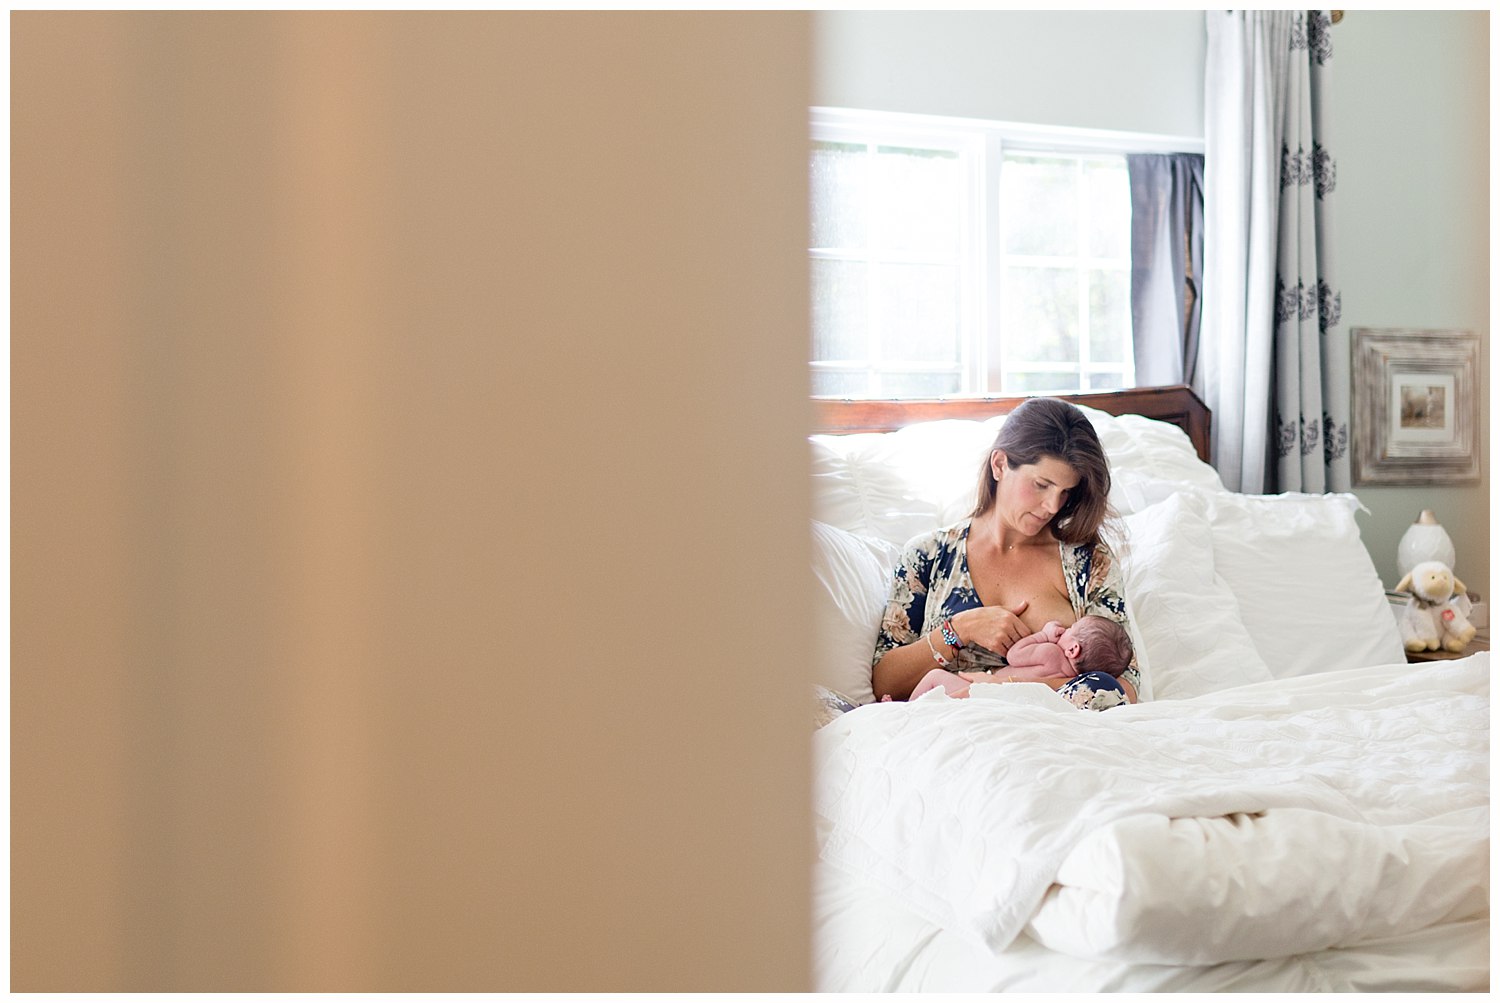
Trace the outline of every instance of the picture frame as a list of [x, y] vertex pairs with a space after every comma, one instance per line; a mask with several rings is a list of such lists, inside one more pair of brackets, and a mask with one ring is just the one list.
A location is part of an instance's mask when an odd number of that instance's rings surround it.
[[1352, 476], [1354, 485], [1415, 485], [1452, 484], [1478, 481], [1480, 470], [1478, 371], [1479, 339], [1474, 332], [1450, 330], [1352, 328], [1353, 432]]

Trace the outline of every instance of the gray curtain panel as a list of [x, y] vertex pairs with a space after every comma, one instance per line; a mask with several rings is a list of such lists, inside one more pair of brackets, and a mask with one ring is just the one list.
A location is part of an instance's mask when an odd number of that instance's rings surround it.
[[1347, 491], [1351, 485], [1349, 456], [1350, 370], [1348, 335], [1341, 323], [1341, 298], [1330, 257], [1333, 198], [1337, 171], [1329, 137], [1331, 118], [1324, 112], [1334, 31], [1329, 11], [1300, 11], [1292, 26], [1282, 133], [1274, 346], [1274, 430], [1268, 467], [1276, 475], [1268, 491]]
[[1190, 383], [1196, 371], [1201, 310], [1199, 284], [1203, 271], [1203, 197], [1204, 157], [1199, 154], [1143, 154], [1127, 156], [1132, 206], [1132, 273], [1131, 296], [1136, 385], [1142, 386]]

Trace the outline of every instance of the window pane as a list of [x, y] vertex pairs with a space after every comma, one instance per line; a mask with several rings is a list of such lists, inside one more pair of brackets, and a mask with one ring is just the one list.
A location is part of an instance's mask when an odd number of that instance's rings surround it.
[[1092, 270], [1089, 276], [1090, 298], [1089, 310], [1090, 328], [1090, 363], [1122, 362], [1126, 360], [1130, 342], [1130, 306], [1129, 273], [1117, 270]]
[[1011, 254], [1069, 255], [1077, 252], [1077, 208], [1076, 161], [1069, 159], [1028, 156], [1006, 156], [1002, 165], [1000, 206], [1004, 250]]
[[870, 392], [870, 376], [865, 372], [833, 372], [815, 369], [812, 373], [812, 394], [816, 396], [838, 396], [861, 397], [868, 396]]
[[862, 262], [813, 259], [812, 263], [811, 284], [813, 342], [812, 359], [816, 361], [864, 360], [868, 353], [867, 301], [868, 265]]
[[961, 378], [959, 372], [951, 373], [885, 373], [882, 377], [882, 395], [890, 397], [926, 397], [959, 394], [961, 386]]
[[1065, 392], [1070, 392], [1079, 390], [1079, 377], [1077, 373], [1039, 372], [1028, 372], [1012, 370], [1006, 374], [1004, 393]]
[[959, 360], [956, 269], [946, 266], [886, 264], [879, 266], [875, 279], [875, 321], [881, 332], [882, 358], [888, 361], [955, 362]]
[[[953, 142], [940, 133], [912, 138], [899, 121], [828, 113], [825, 121], [816, 113], [809, 160], [812, 362], [811, 382], [818, 395], [861, 397], [947, 395], [966, 392], [1054, 393], [1118, 387], [1133, 379], [1130, 320], [1130, 207], [1128, 169], [1123, 155], [1003, 147], [991, 227], [999, 224], [999, 247], [969, 238], [983, 232], [985, 220], [973, 217], [972, 180], [992, 165], [985, 151], [997, 148], [969, 123], [953, 121]], [[978, 330], [990, 283], [999, 280], [1000, 315]], [[980, 364], [1002, 385], [987, 385]]]
[[1085, 179], [1089, 210], [1087, 228], [1089, 245], [1087, 253], [1097, 257], [1130, 258], [1130, 242], [1131, 207], [1127, 169], [1123, 157], [1109, 161], [1091, 161], [1085, 165]]
[[866, 198], [867, 154], [864, 145], [826, 142], [815, 142], [812, 149], [810, 182], [811, 220], [811, 246], [819, 248], [861, 248], [867, 243], [864, 209]]
[[947, 259], [956, 254], [960, 243], [961, 225], [960, 213], [963, 196], [958, 155], [952, 151], [878, 147], [873, 164], [873, 206], [875, 233], [874, 244], [885, 250], [911, 252]]
[[1006, 269], [1003, 316], [1006, 367], [1019, 362], [1076, 362], [1078, 355], [1078, 306], [1077, 273], [1073, 269], [1012, 266]]

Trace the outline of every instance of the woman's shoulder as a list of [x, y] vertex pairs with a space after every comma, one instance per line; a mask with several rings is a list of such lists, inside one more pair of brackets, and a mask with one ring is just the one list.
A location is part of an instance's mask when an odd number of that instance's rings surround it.
[[966, 537], [971, 521], [966, 518], [956, 523], [912, 537], [905, 545], [904, 551], [931, 554], [955, 550]]
[[1093, 543], [1085, 542], [1074, 544], [1063, 542], [1059, 544], [1061, 558], [1065, 571], [1077, 575], [1082, 579], [1086, 580], [1096, 574], [1105, 576], [1115, 565], [1115, 554], [1108, 542], [1101, 538]]
[[1059, 541], [1060, 550], [1066, 560], [1070, 557], [1076, 560], [1090, 559], [1095, 560], [1108, 560], [1113, 558], [1114, 551], [1109, 542], [1101, 536], [1096, 542], [1089, 542], [1071, 543]]

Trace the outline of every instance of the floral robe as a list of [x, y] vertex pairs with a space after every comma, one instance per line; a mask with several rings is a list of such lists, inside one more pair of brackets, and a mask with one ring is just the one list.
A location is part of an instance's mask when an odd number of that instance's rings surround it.
[[[918, 640], [922, 634], [936, 629], [944, 618], [982, 605], [969, 574], [966, 545], [970, 523], [969, 519], [908, 542], [894, 574], [893, 590], [882, 619], [872, 665], [892, 649]], [[1059, 544], [1064, 580], [1075, 618], [1088, 614], [1101, 615], [1128, 627], [1122, 580], [1111, 550], [1102, 542], [1097, 546]], [[1077, 706], [1101, 711], [1128, 702], [1120, 685], [1106, 673], [1085, 673], [1069, 681], [1058, 692]], [[965, 644], [952, 666], [954, 671], [985, 671], [1005, 666], [1004, 658], [979, 645]], [[1140, 674], [1134, 661], [1119, 677], [1140, 692]]]

